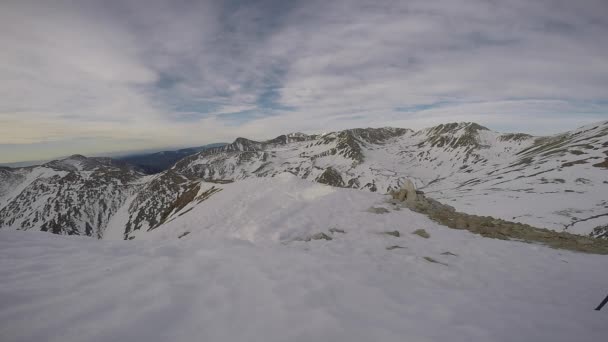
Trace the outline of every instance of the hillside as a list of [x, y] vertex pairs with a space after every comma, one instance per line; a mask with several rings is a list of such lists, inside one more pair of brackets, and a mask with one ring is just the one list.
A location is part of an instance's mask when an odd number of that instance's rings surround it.
[[[280, 174], [273, 178], [253, 178], [229, 184], [201, 183], [201, 189], [220, 188], [198, 205], [192, 202], [164, 224], [149, 232], [137, 231], [135, 241], [110, 241], [27, 232], [0, 231], [0, 274], [3, 278], [0, 335], [4, 341], [192, 341], [193, 337], [206, 341], [403, 341], [405, 336], [412, 341], [601, 341], [606, 333], [606, 313], [593, 310], [605, 295], [608, 274], [604, 272], [606, 257], [553, 249], [533, 244], [485, 238], [462, 230], [447, 229], [419, 213], [390, 207], [382, 194], [316, 184], [288, 174]], [[115, 237], [122, 239], [121, 230]]]
[[[30, 168], [0, 169], [0, 229], [44, 230], [62, 234], [89, 235], [103, 237], [108, 228], [111, 236], [131, 239], [158, 228], [179, 215], [188, 215], [187, 210], [215, 194], [223, 183], [236, 182], [253, 177], [273, 177], [286, 172], [306, 180], [385, 195], [400, 186], [409, 178], [426, 195], [465, 213], [488, 216], [554, 230], [601, 237], [606, 237], [608, 221], [608, 201], [604, 194], [608, 192], [608, 121], [549, 137], [534, 137], [523, 134], [507, 134], [495, 132], [474, 123], [453, 123], [416, 131], [400, 128], [354, 129], [318, 135], [297, 133], [285, 135], [266, 141], [257, 141], [241, 138], [226, 146], [208, 149], [182, 159], [169, 169], [156, 175], [147, 176], [135, 169], [104, 159], [76, 156]], [[209, 192], [204, 182], [218, 183], [216, 189]]]
[[189, 177], [219, 180], [237, 180], [255, 176], [269, 177], [284, 172], [289, 172], [299, 177], [336, 186], [385, 193], [397, 188], [407, 179], [413, 180], [417, 187], [432, 197], [467, 213], [492, 216], [556, 230], [588, 235], [594, 228], [608, 223], [608, 201], [603, 194], [608, 193], [608, 121], [550, 137], [534, 137], [523, 134], [501, 134], [472, 123], [448, 124], [418, 131], [391, 128], [375, 129], [355, 129], [321, 135], [282, 136], [266, 142], [257, 142], [241, 138], [223, 148], [206, 151], [184, 159], [177, 163], [173, 170]]
[[128, 165], [108, 158], [87, 158], [78, 154], [65, 159], [54, 161], [38, 166], [14, 169], [5, 168], [0, 170], [0, 228], [10, 228], [22, 230], [34, 230], [47, 231], [55, 234], [84, 235], [101, 238], [108, 223], [114, 214], [137, 189], [144, 178], [142, 173]]

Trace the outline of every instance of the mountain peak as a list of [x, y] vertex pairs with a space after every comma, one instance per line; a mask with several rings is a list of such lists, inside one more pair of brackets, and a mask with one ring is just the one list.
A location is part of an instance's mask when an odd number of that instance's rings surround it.
[[82, 155], [78, 154], [75, 154], [68, 157], [62, 159], [54, 160], [44, 164], [43, 165], [54, 169], [66, 171], [81, 171], [85, 169], [87, 164], [91, 164], [92, 160]]
[[50, 168], [63, 171], [93, 171], [106, 168], [117, 169], [139, 172], [141, 171], [136, 167], [126, 162], [106, 157], [86, 157], [79, 154], [75, 154], [68, 157], [61, 159], [51, 161], [42, 165]]
[[[426, 141], [433, 147], [442, 147], [446, 146], [452, 148], [464, 147], [469, 150], [480, 146], [480, 131], [490, 131], [489, 129], [474, 122], [454, 122], [452, 123], [442, 124], [419, 131], [415, 134], [424, 134], [429, 137]], [[424, 146], [425, 142], [420, 142], [419, 147]]]
[[60, 160], [74, 160], [83, 161], [89, 159], [85, 156], [80, 154], [74, 154], [70, 156], [62, 159]]
[[256, 151], [261, 149], [261, 147], [262, 143], [245, 138], [241, 137], [239, 137], [235, 139], [235, 140], [232, 144], [226, 145], [226, 146], [222, 148], [226, 151]]
[[489, 131], [489, 129], [474, 122], [451, 122], [453, 123], [440, 124], [436, 126], [431, 127], [426, 130], [437, 133], [441, 134], [446, 133], [455, 133], [462, 130], [469, 132], [485, 131]]

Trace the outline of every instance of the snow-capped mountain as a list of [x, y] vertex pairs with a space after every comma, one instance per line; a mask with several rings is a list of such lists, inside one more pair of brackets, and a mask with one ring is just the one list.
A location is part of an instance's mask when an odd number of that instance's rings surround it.
[[272, 177], [287, 172], [300, 178], [335, 186], [385, 194], [400, 187], [408, 178], [429, 196], [466, 213], [490, 216], [560, 231], [604, 237], [608, 220], [608, 122], [604, 122], [549, 137], [498, 133], [473, 123], [451, 123], [417, 131], [401, 128], [379, 128], [353, 129], [317, 135], [297, 133], [283, 135], [267, 141], [256, 141], [240, 138], [228, 145], [203, 151], [180, 160], [170, 169], [154, 176], [146, 176], [132, 168], [104, 159], [75, 156], [36, 167], [0, 170], [0, 228], [47, 230], [55, 233], [89, 235], [100, 237], [135, 238], [183, 215], [222, 189], [222, 184], [253, 177]]
[[418, 131], [397, 128], [355, 129], [321, 135], [299, 135], [291, 141], [287, 135], [263, 143], [240, 138], [233, 143], [222, 148], [206, 151], [181, 160], [171, 170], [190, 177], [211, 180], [237, 180], [254, 176], [273, 176], [286, 171], [302, 178], [337, 186], [386, 193], [399, 187], [408, 178], [431, 197], [451, 205], [462, 211], [482, 215], [489, 215], [552, 229], [587, 234], [595, 227], [608, 223], [608, 143], [608, 121], [599, 124], [583, 127], [571, 132], [548, 137], [535, 137], [524, 134], [502, 134], [473, 123], [457, 123], [442, 125]]
[[101, 238], [109, 221], [130, 195], [140, 187], [141, 173], [127, 165], [108, 158], [89, 158], [79, 155], [74, 155], [65, 159], [53, 161], [39, 166], [14, 169], [2, 168], [0, 175], [0, 228], [6, 227], [21, 230], [35, 230], [48, 231], [56, 234], [85, 235]]

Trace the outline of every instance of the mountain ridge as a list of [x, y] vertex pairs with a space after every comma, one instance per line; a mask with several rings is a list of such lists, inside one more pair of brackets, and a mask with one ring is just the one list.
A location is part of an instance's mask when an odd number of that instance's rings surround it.
[[608, 190], [608, 182], [604, 182], [608, 157], [608, 121], [547, 137], [537, 137], [520, 133], [497, 133], [475, 123], [448, 123], [416, 131], [404, 128], [356, 128], [322, 134], [289, 133], [262, 142], [240, 137], [224, 146], [207, 149], [181, 159], [167, 170], [150, 177], [137, 169], [108, 158], [92, 158], [76, 155], [39, 166], [0, 170], [0, 229], [43, 230], [61, 234], [75, 234], [102, 237], [109, 226], [127, 240], [157, 228], [177, 215], [183, 215], [192, 203], [201, 203], [221, 189], [221, 184], [251, 177], [272, 177], [287, 172], [301, 178], [334, 186], [386, 193], [399, 188], [407, 178], [432, 197], [467, 213], [492, 216], [556, 230], [604, 237], [602, 226], [608, 224], [608, 202], [602, 199], [601, 193]]
[[135, 154], [119, 157], [114, 159], [128, 163], [138, 167], [147, 174], [152, 174], [161, 172], [169, 168], [179, 160], [185, 157], [207, 149], [226, 145], [226, 143], [215, 143], [196, 147], [184, 148], [176, 150], [168, 150], [151, 153], [139, 154]]

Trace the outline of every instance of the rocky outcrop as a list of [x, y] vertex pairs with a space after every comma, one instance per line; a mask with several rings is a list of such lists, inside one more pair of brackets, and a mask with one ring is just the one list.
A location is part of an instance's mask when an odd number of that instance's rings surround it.
[[599, 226], [595, 228], [594, 229], [590, 234], [590, 237], [603, 239], [607, 239], [608, 241], [608, 225], [603, 225], [605, 226]]
[[392, 198], [401, 202], [407, 201], [407, 202], [412, 204], [416, 202], [418, 198], [418, 195], [415, 186], [411, 180], [407, 179], [399, 190], [391, 192]]
[[424, 229], [417, 229], [411, 234], [417, 235], [421, 237], [426, 239], [430, 238], [430, 234]]
[[340, 187], [344, 187], [345, 184], [339, 172], [334, 169], [330, 167], [329, 167], [315, 180], [319, 183], [320, 183], [332, 186]]

